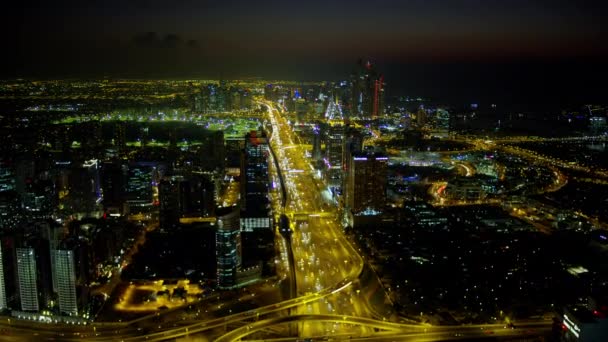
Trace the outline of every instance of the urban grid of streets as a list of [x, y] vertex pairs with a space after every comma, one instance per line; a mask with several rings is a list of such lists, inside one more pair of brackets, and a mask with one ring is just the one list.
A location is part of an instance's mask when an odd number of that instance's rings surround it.
[[[174, 339], [182, 341], [198, 341], [216, 338], [220, 341], [243, 339], [252, 334], [275, 326], [282, 327], [296, 337], [317, 337], [330, 336], [355, 340], [406, 340], [427, 341], [502, 336], [536, 335], [550, 330], [551, 321], [518, 322], [518, 329], [506, 329], [502, 323], [496, 324], [453, 326], [437, 326], [397, 323], [389, 322], [386, 317], [381, 317], [368, 303], [357, 280], [363, 268], [364, 260], [347, 240], [341, 230], [336, 206], [325, 203], [321, 196], [322, 182], [314, 176], [314, 170], [306, 159], [304, 147], [298, 143], [286, 120], [272, 102], [259, 100], [266, 109], [272, 129], [270, 143], [277, 156], [277, 161], [284, 178], [287, 201], [284, 212], [292, 221], [293, 232], [291, 237], [297, 292], [296, 297], [278, 303], [213, 319], [203, 319], [183, 325], [164, 326], [144, 332], [135, 326], [117, 326], [95, 323], [86, 327], [65, 328], [59, 335], [51, 328], [38, 330], [34, 333], [25, 326], [17, 326], [9, 319], [0, 323], [0, 328], [12, 333], [0, 335], [0, 340], [12, 341], [35, 340], [58, 340], [123, 341], [160, 341]], [[290, 267], [286, 258], [282, 257], [278, 268], [281, 277], [286, 278]], [[278, 196], [272, 195], [272, 202], [278, 217], [280, 206]], [[277, 171], [270, 163], [271, 178], [278, 179]], [[281, 255], [285, 257], [287, 244], [280, 240], [279, 245], [283, 247]]]

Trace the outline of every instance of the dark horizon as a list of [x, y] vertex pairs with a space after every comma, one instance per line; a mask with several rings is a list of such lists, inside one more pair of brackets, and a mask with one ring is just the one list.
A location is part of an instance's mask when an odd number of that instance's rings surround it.
[[296, 4], [273, 1], [254, 2], [238, 0], [215, 3], [208, 1], [108, 1], [83, 4], [72, 0], [54, 2], [31, 1], [13, 5], [0, 15], [0, 32], [4, 33], [5, 61], [0, 68], [1, 78], [99, 78], [103, 77], [157, 79], [193, 78], [232, 79], [247, 77], [274, 79], [334, 81], [347, 79], [358, 58], [371, 58], [385, 75], [388, 93], [430, 97], [442, 100], [463, 102], [572, 103], [606, 101], [608, 92], [604, 80], [608, 78], [608, 48], [604, 42], [608, 29], [605, 23], [608, 11], [601, 1], [500, 1], [457, 0], [453, 1], [335, 1], [330, 3], [316, 0]]
[[[452, 104], [483, 103], [495, 103], [517, 107], [532, 107], [545, 106], [558, 107], [608, 102], [608, 65], [599, 60], [588, 62], [582, 59], [556, 61], [549, 63], [542, 61], [525, 61], [494, 63], [413, 63], [409, 64], [385, 63], [381, 60], [372, 59], [385, 76], [387, 96], [419, 96]], [[103, 78], [120, 79], [189, 79], [234, 80], [252, 78], [270, 81], [281, 80], [308, 82], [348, 80], [357, 60], [356, 55], [350, 62], [334, 65], [319, 65], [313, 70], [306, 69], [300, 70], [293, 66], [277, 67], [273, 70], [261, 68], [252, 72], [240, 71], [236, 68], [225, 70], [188, 72], [114, 72], [110, 73], [98, 72], [69, 73], [58, 70], [50, 73], [11, 75], [5, 79], [99, 79]], [[285, 77], [286, 73], [291, 70], [291, 77]]]

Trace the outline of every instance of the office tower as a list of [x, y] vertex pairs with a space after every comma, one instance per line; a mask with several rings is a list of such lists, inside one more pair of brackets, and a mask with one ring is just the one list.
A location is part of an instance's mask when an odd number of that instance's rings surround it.
[[258, 197], [267, 195], [269, 179], [268, 168], [268, 156], [269, 152], [267, 138], [260, 132], [252, 131], [246, 135], [245, 142], [245, 148], [241, 168], [241, 192], [242, 208], [246, 210], [247, 208], [255, 205], [255, 201]]
[[328, 129], [326, 144], [326, 163], [328, 164], [328, 168], [333, 169], [342, 169], [343, 148], [344, 128], [345, 127], [338, 125], [334, 126], [330, 126]]
[[53, 272], [57, 282], [56, 290], [58, 299], [59, 309], [62, 314], [73, 316], [78, 315], [83, 309], [87, 302], [88, 294], [88, 277], [90, 266], [90, 260], [86, 240], [75, 238], [70, 238], [63, 241], [57, 249], [50, 251], [55, 260], [55, 265]]
[[127, 180], [128, 167], [119, 163], [112, 162], [110, 163], [104, 163], [101, 168], [101, 186], [103, 190], [103, 206], [106, 211], [122, 213], [125, 200], [124, 196]]
[[159, 218], [160, 228], [164, 231], [169, 231], [175, 229], [179, 224], [180, 213], [179, 202], [180, 201], [179, 188], [180, 183], [183, 179], [182, 176], [173, 175], [171, 176], [167, 176], [162, 179], [159, 184], [159, 200], [160, 204], [159, 213]]
[[254, 229], [270, 229], [271, 216], [269, 206], [268, 193], [270, 180], [268, 170], [268, 161], [269, 149], [266, 136], [260, 132], [252, 131], [246, 135], [245, 144], [241, 169], [241, 208], [243, 212], [241, 216], [241, 228], [248, 231]]
[[387, 176], [388, 158], [380, 154], [374, 154], [354, 153], [352, 157], [350, 172], [348, 189], [353, 190], [346, 194], [346, 203], [351, 212], [355, 215], [366, 215], [377, 214], [383, 212], [386, 202]]
[[350, 171], [352, 162], [352, 155], [359, 153], [363, 150], [363, 136], [359, 130], [349, 126], [345, 127], [345, 132], [343, 142], [343, 151], [342, 160], [343, 178], [342, 189], [344, 194], [352, 193], [352, 189], [350, 189], [351, 183], [350, 179], [351, 175]]
[[78, 312], [76, 297], [76, 290], [73, 252], [69, 250], [52, 250], [52, 256], [55, 261], [54, 273], [57, 280], [56, 291], [58, 295], [58, 302], [61, 314], [76, 315]]
[[351, 99], [351, 107], [352, 115], [369, 119], [373, 119], [383, 115], [384, 109], [384, 80], [383, 75], [377, 72], [373, 64], [369, 61], [359, 60], [355, 70], [351, 77], [352, 88]]
[[17, 267], [19, 290], [22, 311], [32, 311], [37, 312], [39, 309], [37, 282], [37, 273], [36, 260], [34, 248], [28, 247], [16, 248]]
[[344, 130], [343, 126], [335, 125], [337, 126], [330, 126], [328, 130], [326, 144], [326, 155], [325, 162], [327, 169], [327, 173], [328, 183], [331, 188], [337, 190], [341, 187], [342, 173], [343, 144]]
[[77, 213], [81, 213], [88, 214], [98, 209], [98, 205], [101, 201], [101, 192], [99, 166], [98, 160], [93, 159], [84, 162], [81, 166], [72, 169], [69, 176], [69, 195], [71, 200], [72, 210]]
[[236, 285], [236, 278], [237, 272], [241, 265], [241, 238], [239, 218], [239, 209], [230, 207], [232, 208], [221, 208], [217, 210], [216, 252], [217, 264], [217, 284], [219, 288], [229, 288]]
[[128, 166], [126, 187], [125, 192], [126, 201], [132, 212], [142, 207], [151, 206], [153, 202], [152, 181], [155, 164], [149, 163], [133, 163]]

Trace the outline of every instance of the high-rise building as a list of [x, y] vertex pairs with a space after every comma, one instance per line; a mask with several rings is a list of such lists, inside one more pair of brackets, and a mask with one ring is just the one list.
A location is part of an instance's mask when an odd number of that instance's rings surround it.
[[55, 261], [55, 266], [53, 270], [57, 283], [56, 289], [60, 313], [71, 316], [75, 316], [82, 312], [87, 302], [88, 294], [88, 277], [90, 266], [90, 260], [86, 241], [78, 238], [70, 238], [63, 241], [57, 249], [50, 251]]
[[358, 116], [363, 118], [374, 119], [384, 114], [384, 79], [383, 75], [377, 72], [373, 64], [369, 61], [359, 60], [356, 69], [351, 77], [352, 86], [351, 101], [351, 111], [353, 116]]
[[101, 186], [103, 190], [103, 205], [105, 210], [108, 211], [122, 214], [125, 201], [124, 194], [126, 186], [128, 167], [125, 165], [113, 162], [111, 163], [103, 163], [101, 170]]
[[19, 294], [21, 305], [21, 311], [31, 311], [36, 312], [40, 309], [39, 302], [37, 284], [37, 275], [36, 258], [34, 248], [28, 247], [23, 247], [19, 248], [16, 248], [17, 270], [19, 289]]
[[241, 265], [241, 238], [239, 218], [239, 212], [238, 208], [231, 207], [217, 209], [216, 253], [217, 263], [217, 286], [220, 288], [230, 288], [237, 285], [236, 280], [237, 272]]
[[131, 163], [128, 168], [125, 193], [126, 201], [130, 208], [135, 209], [138, 207], [152, 206], [153, 202], [152, 182], [155, 165], [150, 163]]
[[179, 186], [184, 177], [180, 176], [174, 175], [172, 176], [167, 176], [162, 179], [159, 184], [159, 200], [160, 204], [159, 213], [159, 218], [160, 228], [164, 231], [169, 231], [175, 229], [179, 223], [180, 213], [179, 200], [180, 202]]
[[268, 159], [269, 151], [268, 142], [266, 136], [260, 132], [252, 131], [246, 135], [245, 142], [245, 149], [243, 155], [241, 170], [241, 208], [243, 212], [241, 215], [241, 227], [243, 230], [262, 229], [271, 229], [271, 216], [269, 206], [268, 193], [270, 180], [268, 170]]
[[342, 158], [343, 180], [342, 189], [344, 194], [352, 193], [350, 177], [352, 176], [350, 172], [352, 161], [352, 155], [359, 153], [363, 150], [363, 136], [360, 131], [352, 127], [347, 126], [345, 129], [342, 152], [343, 152]]
[[268, 190], [270, 179], [268, 173], [268, 141], [262, 132], [252, 131], [245, 136], [245, 149], [241, 166], [241, 208], [246, 211], [249, 211], [268, 204]]
[[355, 215], [371, 215], [383, 213], [386, 203], [387, 175], [388, 162], [388, 158], [381, 154], [371, 154], [357, 153], [352, 155], [352, 159], [349, 178], [349, 191], [346, 195], [346, 204], [351, 213]]
[[246, 134], [245, 143], [245, 148], [242, 165], [241, 176], [245, 177], [242, 187], [245, 196], [245, 201], [242, 207], [247, 208], [247, 196], [252, 196], [261, 195], [266, 196], [268, 188], [269, 182], [268, 164], [269, 148], [267, 139], [264, 133], [255, 131]]
[[51, 250], [52, 257], [55, 261], [55, 266], [53, 271], [57, 280], [56, 290], [58, 295], [58, 301], [60, 312], [69, 315], [76, 315], [78, 311], [76, 295], [76, 286], [75, 281], [76, 279], [74, 267], [74, 256], [72, 250]]
[[90, 213], [97, 210], [101, 200], [101, 191], [99, 165], [98, 160], [93, 159], [86, 161], [80, 166], [72, 169], [69, 176], [69, 194], [73, 211], [79, 213]]
[[344, 127], [339, 125], [334, 126], [330, 126], [327, 131], [326, 150], [326, 156], [325, 160], [328, 183], [331, 188], [338, 191], [341, 186], [342, 176], [342, 166], [343, 151]]

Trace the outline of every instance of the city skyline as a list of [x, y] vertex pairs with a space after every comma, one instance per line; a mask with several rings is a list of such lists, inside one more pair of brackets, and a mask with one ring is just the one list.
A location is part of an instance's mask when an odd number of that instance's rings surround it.
[[53, 78], [69, 77], [188, 78], [196, 77], [233, 79], [247, 77], [304, 80], [337, 80], [352, 71], [352, 61], [357, 58], [371, 58], [387, 76], [388, 92], [395, 95], [404, 92], [441, 99], [468, 102], [535, 102], [546, 104], [554, 97], [566, 102], [589, 102], [605, 99], [603, 79], [608, 75], [608, 69], [603, 61], [608, 52], [603, 40], [607, 33], [605, 5], [599, 1], [514, 1], [510, 2], [459, 0], [446, 2], [436, 1], [351, 1], [288, 3], [274, 1], [250, 2], [238, 0], [218, 3], [185, 1], [170, 4], [161, 1], [139, 2], [93, 2], [86, 5], [68, 0], [55, 3], [44, 2], [16, 5], [3, 13], [2, 30], [6, 37], [5, 45], [10, 53], [0, 72], [2, 77]]

